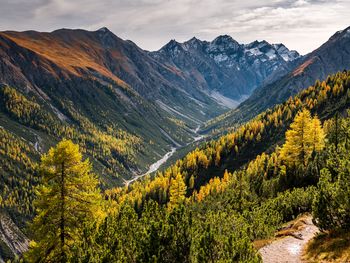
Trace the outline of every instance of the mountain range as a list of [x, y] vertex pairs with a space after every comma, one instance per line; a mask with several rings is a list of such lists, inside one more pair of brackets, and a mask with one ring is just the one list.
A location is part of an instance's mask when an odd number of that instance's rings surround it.
[[[70, 137], [66, 130], [62, 131], [49, 130], [53, 126], [66, 126], [81, 134], [81, 143], [100, 171], [108, 184], [121, 183], [123, 179], [146, 171], [148, 166], [169, 151], [171, 147], [186, 145], [196, 138], [195, 130], [206, 121], [215, 117], [238, 105], [238, 103], [248, 97], [254, 89], [265, 82], [269, 82], [290, 69], [302, 59], [296, 51], [290, 51], [282, 44], [270, 44], [265, 41], [256, 41], [246, 45], [240, 44], [229, 36], [220, 36], [210, 42], [194, 38], [183, 43], [179, 43], [173, 40], [156, 52], [145, 51], [129, 40], [122, 40], [106, 28], [102, 28], [96, 31], [61, 29], [50, 33], [31, 31], [20, 32], [8, 31], [0, 32], [0, 82], [2, 87], [12, 87], [17, 96], [22, 97], [34, 105], [38, 104], [43, 115], [37, 123], [29, 123], [22, 119], [23, 114], [13, 113], [14, 109], [2, 107], [0, 123], [5, 129], [23, 137], [31, 144], [44, 151], [63, 137]], [[3, 97], [3, 103], [8, 105], [12, 104]], [[114, 154], [106, 156], [104, 149]], [[41, 138], [49, 135], [45, 143]], [[126, 145], [127, 149], [122, 149], [122, 144]], [[91, 135], [91, 126], [95, 132]], [[111, 143], [117, 135], [117, 141]]]
[[251, 96], [236, 108], [226, 113], [210, 123], [207, 127], [209, 129], [220, 129], [225, 130], [225, 127], [231, 126], [235, 124], [244, 122], [257, 115], [261, 112], [279, 103], [283, 102], [291, 96], [296, 94], [303, 89], [313, 84], [317, 80], [325, 79], [328, 75], [333, 74], [339, 71], [350, 69], [350, 27], [335, 33], [328, 41], [315, 50], [301, 58], [290, 71], [277, 77], [274, 81], [267, 83], [254, 91]]
[[[6, 246], [10, 254], [20, 254], [29, 246], [26, 238], [21, 232], [25, 223], [33, 214], [34, 186], [39, 182], [35, 167], [41, 155], [63, 138], [71, 139], [79, 145], [83, 154], [91, 160], [94, 172], [99, 176], [102, 190], [129, 183], [158, 168], [161, 161], [165, 160], [179, 148], [186, 152], [193, 148], [192, 143], [200, 141], [207, 135], [208, 141], [201, 150], [195, 150], [173, 167], [186, 165], [186, 170], [191, 171], [192, 163], [198, 163], [198, 178], [186, 176], [189, 192], [200, 189], [203, 185], [213, 183], [213, 174], [222, 175], [228, 168], [232, 173], [265, 151], [270, 151], [280, 142], [287, 127], [282, 123], [291, 123], [291, 117], [287, 113], [289, 105], [288, 98], [298, 93], [294, 105], [300, 98], [306, 106], [312, 99], [321, 97], [322, 84], [317, 83], [309, 90], [307, 99], [300, 91], [320, 80], [330, 84], [335, 95], [326, 101], [320, 101], [316, 112], [324, 119], [335, 114], [336, 108], [332, 106], [338, 95], [333, 79], [341, 79], [345, 84], [347, 75], [325, 79], [331, 74], [350, 68], [350, 27], [336, 33], [325, 43], [313, 52], [303, 56], [281, 44], [272, 44], [262, 40], [242, 45], [228, 35], [219, 36], [212, 41], [205, 41], [194, 38], [182, 43], [172, 40], [159, 50], [151, 52], [141, 49], [131, 41], [121, 39], [105, 27], [95, 31], [60, 29], [49, 33], [32, 31], [19, 32], [9, 31], [0, 32], [0, 133], [2, 137], [0, 144], [1, 157], [0, 205], [5, 208], [0, 212], [0, 223], [9, 227], [0, 229], [0, 253]], [[209, 140], [250, 120], [265, 111], [257, 120], [262, 120], [268, 131], [260, 135], [255, 120], [238, 130], [236, 139], [229, 135], [217, 141]], [[342, 111], [348, 104], [348, 95], [344, 93], [340, 96]], [[283, 113], [273, 106], [282, 102]], [[236, 140], [237, 149], [228, 150]], [[313, 94], [311, 89], [317, 89], [320, 94]], [[123, 191], [134, 188], [127, 186]], [[136, 189], [143, 184], [135, 184]], [[194, 186], [190, 187], [192, 178]]]

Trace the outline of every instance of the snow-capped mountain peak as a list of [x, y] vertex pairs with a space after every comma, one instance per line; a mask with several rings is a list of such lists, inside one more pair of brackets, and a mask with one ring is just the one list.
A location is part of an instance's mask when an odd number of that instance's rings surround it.
[[221, 35], [216, 38], [211, 42], [209, 44], [208, 51], [213, 53], [216, 52], [223, 52], [228, 53], [237, 51], [241, 46], [239, 43], [230, 36], [228, 35]]
[[280, 56], [286, 61], [292, 61], [300, 57], [300, 55], [297, 51], [293, 50], [289, 50], [284, 44], [280, 43], [278, 44], [273, 44], [274, 47]]
[[266, 41], [255, 41], [245, 45], [238, 42], [228, 35], [221, 35], [210, 42], [200, 40], [194, 37], [182, 43], [172, 40], [160, 50], [151, 53], [152, 57], [178, 69], [178, 73], [185, 68], [184, 72], [190, 72], [190, 76], [194, 79], [199, 80], [204, 89], [215, 90], [232, 99], [240, 99], [244, 94], [248, 94], [255, 88], [261, 84], [266, 78], [273, 78], [274, 73], [286, 71], [293, 65], [290, 62], [300, 56], [297, 52], [291, 51], [281, 44], [272, 45]]

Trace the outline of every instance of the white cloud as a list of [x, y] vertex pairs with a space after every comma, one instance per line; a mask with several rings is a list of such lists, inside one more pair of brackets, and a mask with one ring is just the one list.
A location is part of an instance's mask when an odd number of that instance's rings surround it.
[[350, 19], [347, 11], [350, 7], [350, 1], [346, 0], [327, 1], [323, 0], [268, 0], [262, 1], [248, 0], [121, 0], [20, 0], [0, 0], [0, 29], [5, 30], [9, 29], [20, 30], [32, 29], [43, 31], [49, 31], [64, 27], [69, 28], [82, 28], [93, 30], [106, 26], [119, 36], [123, 38], [131, 39], [143, 48], [153, 50], [159, 48], [171, 39], [183, 41], [195, 36], [202, 39], [210, 40], [221, 34], [229, 34], [238, 41], [246, 43], [258, 39], [264, 39], [270, 42], [281, 42], [292, 48], [304, 53], [308, 52], [316, 48], [330, 37], [333, 33], [350, 25]]

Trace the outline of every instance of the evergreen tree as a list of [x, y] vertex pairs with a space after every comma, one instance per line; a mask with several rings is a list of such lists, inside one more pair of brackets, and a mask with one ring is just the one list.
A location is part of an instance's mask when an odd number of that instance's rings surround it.
[[42, 183], [37, 190], [37, 197], [35, 204], [37, 210], [37, 214], [30, 227], [34, 238], [26, 257], [31, 262], [68, 262], [70, 259], [70, 249], [74, 242], [81, 239], [83, 225], [101, 218], [104, 214], [102, 208], [102, 199], [98, 187], [98, 179], [91, 172], [91, 165], [89, 160], [82, 161], [82, 155], [79, 151], [79, 147], [68, 140], [62, 140], [55, 148], [51, 148], [48, 153], [43, 156], [41, 160], [40, 169], [42, 176]]

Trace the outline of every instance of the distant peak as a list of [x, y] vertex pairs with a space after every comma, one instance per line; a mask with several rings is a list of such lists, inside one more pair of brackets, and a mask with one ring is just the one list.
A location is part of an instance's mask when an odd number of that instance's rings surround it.
[[246, 45], [246, 46], [255, 47], [262, 47], [268, 45], [270, 45], [270, 43], [265, 40], [260, 41], [256, 40], [252, 42]]
[[192, 37], [192, 38], [185, 42], [184, 43], [185, 46], [188, 47], [192, 47], [197, 48], [197, 47], [202, 45], [203, 42], [195, 37]]
[[193, 37], [187, 41], [187, 43], [191, 43], [200, 42], [200, 40], [195, 37]]
[[225, 34], [226, 35], [221, 35], [215, 38], [212, 42], [215, 43], [232, 42], [238, 42], [236, 41], [230, 36]]
[[170, 40], [164, 47], [168, 48], [172, 48], [182, 45], [174, 39]]
[[277, 44], [272, 44], [273, 46], [278, 47], [287, 47], [282, 43], [275, 43]]
[[107, 27], [103, 27], [99, 29], [98, 28], [97, 32], [108, 33], [106, 32], [111, 32]]
[[227, 51], [237, 51], [240, 47], [241, 45], [229, 35], [220, 35], [211, 42], [210, 45], [209, 49], [212, 51], [216, 50], [220, 50], [220, 52]]

